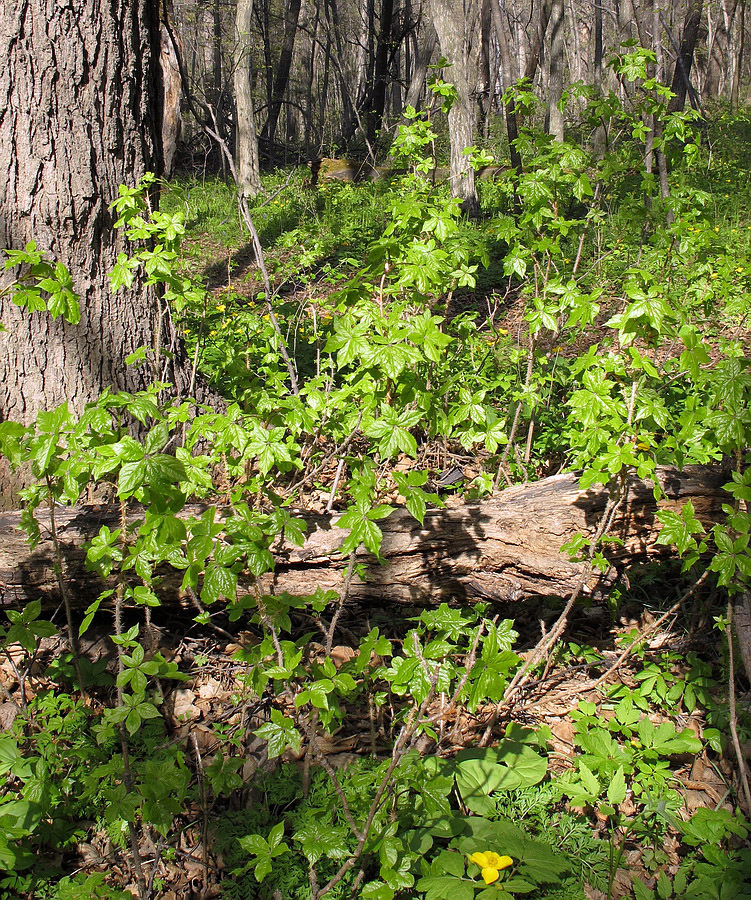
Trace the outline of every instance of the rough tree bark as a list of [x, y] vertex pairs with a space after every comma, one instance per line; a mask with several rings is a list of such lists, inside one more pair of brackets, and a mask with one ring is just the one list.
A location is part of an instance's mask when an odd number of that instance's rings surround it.
[[411, 106], [415, 109], [420, 109], [421, 101], [424, 91], [428, 68], [432, 59], [437, 41], [437, 35], [431, 21], [426, 20], [423, 24], [414, 59], [414, 66], [406, 95], [404, 107]]
[[[113, 293], [107, 277], [120, 252], [128, 250], [123, 236], [113, 230], [114, 212], [108, 208], [121, 183], [133, 184], [145, 171], [163, 172], [159, 5], [157, 0], [3, 0], [0, 7], [0, 161], [6, 177], [0, 178], [0, 248], [20, 249], [31, 239], [50, 257], [67, 265], [82, 303], [81, 321], [75, 326], [42, 314], [18, 310], [1, 290], [16, 274], [0, 275], [0, 319], [7, 330], [0, 333], [0, 420], [30, 421], [39, 410], [67, 401], [78, 411], [105, 388], [141, 390], [151, 378], [145, 368], [125, 366], [124, 357], [142, 345], [169, 347], [175, 354], [171, 377], [179, 393], [187, 390], [191, 378], [181, 345], [167, 317], [160, 317], [158, 298], [137, 276], [131, 288]], [[0, 509], [13, 502], [19, 482], [0, 469]]]
[[450, 147], [450, 178], [452, 195], [461, 199], [463, 208], [470, 216], [479, 213], [479, 202], [475, 185], [475, 174], [468, 157], [463, 151], [474, 144], [476, 109], [472, 96], [476, 85], [478, 49], [475, 39], [480, 6], [477, 0], [464, 0], [458, 3], [453, 0], [431, 0], [432, 21], [438, 36], [441, 52], [451, 66], [445, 74], [445, 78], [455, 86], [457, 95], [448, 116]]
[[[559, 548], [576, 533], [593, 534], [599, 525], [608, 495], [600, 486], [581, 491], [574, 475], [559, 475], [528, 485], [509, 488], [487, 500], [457, 503], [444, 510], [429, 510], [421, 527], [403, 508], [381, 523], [384, 534], [381, 552], [387, 563], [381, 567], [366, 552], [358, 555], [367, 568], [366, 580], [353, 579], [349, 596], [363, 602], [400, 602], [432, 605], [449, 600], [519, 601], [531, 596], [570, 596], [585, 571], [584, 564], [571, 561]], [[308, 516], [308, 536], [304, 547], [275, 546], [276, 572], [259, 579], [263, 592], [313, 593], [317, 587], [342, 591], [348, 560], [338, 552], [347, 532], [334, 527], [336, 516]], [[586, 591], [595, 598], [606, 593], [622, 568], [667, 552], [656, 540], [659, 531], [652, 485], [633, 479], [610, 532], [623, 542], [606, 548], [612, 570], [586, 578]], [[21, 604], [43, 595], [56, 603], [52, 543], [43, 542], [30, 552], [18, 527], [20, 513], [0, 514], [0, 605]], [[84, 607], [100, 588], [83, 566], [83, 545], [104, 525], [118, 527], [118, 512], [112, 508], [82, 507], [57, 510], [56, 518], [70, 592]], [[717, 467], [694, 467], [684, 472], [662, 470], [660, 480], [666, 495], [659, 506], [677, 509], [689, 498], [706, 529], [721, 518], [728, 473]], [[182, 572], [166, 576], [159, 588], [166, 603], [175, 603]], [[200, 514], [201, 508], [193, 507], [182, 513], [187, 517]]]

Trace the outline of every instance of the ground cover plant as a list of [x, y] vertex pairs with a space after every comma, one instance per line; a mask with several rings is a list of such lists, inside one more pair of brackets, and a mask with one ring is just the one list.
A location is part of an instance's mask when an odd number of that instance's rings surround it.
[[[647, 77], [648, 54], [636, 49], [613, 61], [620, 75], [640, 84], [629, 107], [609, 99], [581, 121], [582, 136], [606, 116], [627, 136], [601, 157], [529, 127], [518, 142], [524, 169], [483, 186], [483, 219], [469, 223], [444, 185], [426, 179], [442, 115], [411, 114], [391, 151], [405, 173], [372, 185], [306, 184], [304, 172], [274, 174], [249, 211], [265, 249], [266, 282], [225, 187], [188, 180], [167, 188], [159, 211], [148, 200], [153, 180], [122, 188], [113, 206], [133, 245], [112, 274], [123, 285], [142, 266], [184, 335], [195, 373], [221, 388], [227, 403], [220, 411], [171, 394], [160, 378], [168, 348], [145, 348], [126, 363], [152, 367], [153, 387], [139, 393], [106, 392], [77, 416], [65, 403], [28, 425], [0, 422], [0, 450], [13, 465], [31, 468], [22, 522], [33, 546], [49, 532], [61, 604], [57, 612], [36, 599], [8, 615], [2, 634], [2, 688], [8, 727], [0, 739], [1, 895], [40, 897], [206, 896], [458, 900], [498, 897], [739, 897], [751, 891], [744, 754], [751, 726], [735, 685], [747, 686], [733, 641], [732, 618], [748, 593], [751, 478], [745, 465], [751, 425], [746, 347], [751, 261], [746, 165], [751, 124], [744, 113], [700, 123], [692, 115], [667, 113], [667, 93]], [[401, 504], [422, 524], [429, 508], [572, 467], [584, 488], [604, 484], [610, 498], [597, 524], [566, 547], [590, 572], [609, 568], [610, 528], [631, 475], [654, 479], [658, 466], [729, 461], [725, 518], [707, 530], [690, 504], [660, 513], [660, 542], [675, 547], [673, 569], [625, 573], [607, 605], [588, 605], [583, 582], [563, 604], [542, 602], [536, 617], [486, 603], [442, 603], [430, 609], [363, 609], [348, 592], [381, 548], [382, 522]], [[348, 572], [343, 593], [270, 594], [258, 587], [282, 541], [304, 544], [303, 510], [334, 513]], [[86, 547], [87, 564], [104, 588], [82, 606], [70, 591], [56, 516], [88, 495], [112, 498], [120, 516]], [[7, 255], [7, 268], [21, 267], [12, 297], [21, 307], [74, 321], [79, 312], [66, 272], [31, 247]], [[643, 161], [643, 114], [660, 115], [672, 190], [661, 198]], [[164, 597], [176, 582], [185, 603], [167, 608]], [[446, 112], [452, 88], [434, 80]]]

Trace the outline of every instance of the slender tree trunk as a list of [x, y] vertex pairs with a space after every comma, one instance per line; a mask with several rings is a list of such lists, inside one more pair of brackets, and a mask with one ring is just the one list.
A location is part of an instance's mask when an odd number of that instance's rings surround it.
[[383, 121], [388, 80], [388, 70], [392, 37], [394, 5], [394, 0], [382, 0], [377, 44], [376, 48], [372, 97], [367, 116], [367, 134], [369, 143], [374, 144]]
[[180, 103], [182, 91], [177, 55], [166, 28], [163, 24], [160, 31], [161, 46], [160, 51], [160, 61], [163, 83], [162, 140], [163, 154], [163, 173], [165, 177], [169, 177], [173, 171], [182, 122]]
[[739, 102], [740, 82], [744, 58], [745, 34], [745, 22], [746, 0], [740, 0], [740, 8], [738, 33], [738, 37], [735, 43], [736, 49], [731, 86], [730, 98], [731, 108], [733, 111], [737, 111]]
[[594, 0], [594, 38], [593, 61], [593, 84], [598, 93], [601, 91], [603, 70], [602, 66], [603, 56], [603, 27], [602, 4], [605, 0]]
[[212, 73], [213, 77], [209, 97], [209, 101], [214, 108], [216, 115], [219, 116], [222, 103], [223, 81], [222, 50], [222, 29], [220, 0], [214, 0], [212, 7]]
[[477, 51], [471, 43], [479, 10], [474, 0], [464, 0], [463, 5], [450, 0], [431, 0], [433, 23], [437, 33], [442, 54], [452, 66], [445, 74], [446, 80], [454, 84], [457, 94], [448, 117], [450, 145], [450, 175], [452, 195], [461, 199], [463, 208], [468, 215], [476, 215], [480, 210], [475, 184], [475, 173], [464, 150], [475, 143], [475, 105], [472, 98], [472, 92], [475, 84]]
[[545, 36], [552, 13], [554, 0], [542, 0], [539, 4], [539, 13], [523, 75], [524, 80], [533, 83], [542, 58]]
[[547, 125], [547, 131], [555, 140], [564, 141], [564, 115], [559, 106], [563, 94], [565, 61], [564, 56], [565, 45], [564, 40], [564, 30], [565, 12], [563, 0], [553, 0], [551, 16], [550, 56]]
[[[0, 160], [7, 174], [0, 181], [0, 248], [21, 249], [32, 239], [46, 255], [68, 267], [81, 302], [81, 321], [74, 325], [38, 312], [30, 313], [13, 305], [1, 288], [17, 277], [15, 272], [0, 274], [0, 320], [7, 330], [0, 333], [0, 420], [31, 421], [39, 411], [67, 401], [78, 413], [105, 388], [139, 391], [154, 377], [147, 367], [127, 366], [123, 358], [141, 346], [169, 348], [175, 353], [168, 370], [158, 372], [160, 380], [173, 380], [178, 393], [187, 392], [191, 377], [182, 346], [158, 298], [137, 273], [132, 286], [113, 293], [108, 276], [120, 253], [129, 251], [123, 235], [114, 231], [115, 212], [108, 207], [122, 183], [132, 185], [146, 171], [162, 174], [162, 78], [160, 70], [160, 26], [158, 5], [150, 0], [88, 0], [84, 3], [61, 3], [50, 0], [2, 0], [0, 11]], [[0, 504], [12, 503], [19, 482], [0, 472]]]
[[237, 50], [237, 62], [234, 74], [236, 113], [235, 160], [238, 188], [246, 197], [251, 198], [257, 195], [261, 190], [259, 156], [252, 91], [252, 75], [250, 37], [253, 11], [253, 0], [237, 0], [235, 41]]
[[285, 11], [285, 21], [283, 38], [279, 61], [272, 89], [272, 98], [267, 120], [263, 128], [262, 136], [269, 144], [273, 144], [275, 133], [282, 104], [288, 85], [301, 5], [301, 0], [288, 0]]
[[[491, 0], [491, 8], [497, 41], [500, 49], [501, 66], [504, 92], [512, 87], [514, 79], [512, 74], [510, 42], [507, 33], [504, 19], [499, 0]], [[519, 136], [518, 127], [518, 116], [515, 101], [511, 99], [505, 104], [505, 117], [511, 164], [517, 174], [522, 172], [522, 161], [517, 142]]]
[[496, 0], [482, 0], [481, 15], [480, 59], [479, 68], [478, 99], [478, 110], [480, 118], [480, 130], [486, 140], [489, 134], [491, 108], [492, 84], [494, 80], [491, 63], [492, 50], [491, 45], [491, 37], [493, 29], [491, 4]]
[[673, 75], [671, 89], [675, 95], [669, 105], [670, 112], [684, 110], [687, 93], [690, 89], [690, 78], [696, 44], [700, 27], [703, 9], [703, 0], [689, 0], [689, 4], [684, 21], [680, 48]]

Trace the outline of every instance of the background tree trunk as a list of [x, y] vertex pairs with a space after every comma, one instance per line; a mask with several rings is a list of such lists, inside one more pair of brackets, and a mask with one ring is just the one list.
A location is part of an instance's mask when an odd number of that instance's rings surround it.
[[392, 31], [394, 23], [394, 0], [382, 0], [380, 8], [380, 17], [374, 64], [372, 93], [367, 116], [367, 136], [369, 143], [374, 144], [382, 125], [385, 110], [386, 94], [388, 83], [389, 67], [392, 43]]
[[464, 0], [463, 4], [451, 0], [431, 0], [433, 23], [438, 36], [441, 53], [452, 67], [444, 73], [444, 78], [455, 86], [457, 94], [448, 116], [450, 147], [450, 176], [452, 195], [461, 199], [463, 208], [470, 216], [479, 213], [479, 204], [475, 184], [475, 173], [464, 150], [474, 144], [475, 132], [476, 107], [472, 96], [476, 82], [478, 48], [472, 44], [480, 6], [473, 0]]
[[556, 141], [564, 141], [564, 115], [559, 106], [563, 94], [565, 67], [564, 49], [564, 30], [565, 12], [563, 0], [553, 0], [550, 24], [550, 44], [548, 94], [547, 131]]
[[673, 75], [671, 89], [675, 95], [670, 102], [669, 111], [680, 111], [684, 109], [687, 93], [690, 89], [690, 77], [703, 9], [703, 0], [689, 0], [689, 4], [684, 21], [680, 48]]
[[[34, 239], [41, 250], [69, 268], [82, 306], [81, 322], [75, 325], [18, 309], [0, 291], [0, 320], [8, 330], [0, 333], [0, 420], [31, 421], [39, 410], [67, 401], [78, 412], [104, 388], [140, 390], [152, 379], [145, 367], [125, 366], [124, 357], [140, 346], [166, 346], [175, 352], [174, 367], [163, 375], [174, 380], [178, 393], [187, 390], [190, 380], [181, 345], [166, 317], [159, 317], [159, 298], [137, 276], [132, 287], [112, 293], [108, 277], [119, 253], [128, 250], [124, 237], [113, 229], [115, 214], [108, 207], [121, 183], [133, 184], [146, 171], [163, 172], [159, 7], [153, 0], [73, 0], [65, 5], [51, 0], [4, 0], [0, 5], [0, 162], [6, 175], [0, 179], [0, 247], [19, 249]], [[0, 508], [12, 502], [19, 482], [0, 470]], [[14, 273], [0, 274], [0, 288], [15, 277]]]
[[264, 126], [262, 137], [272, 145], [282, 104], [288, 85], [294, 46], [296, 36], [301, 5], [301, 0], [288, 0], [285, 11], [284, 35], [277, 70], [272, 89], [272, 97], [267, 120]]
[[234, 75], [236, 112], [235, 147], [235, 161], [238, 188], [245, 197], [252, 198], [261, 191], [261, 185], [258, 146], [252, 91], [252, 71], [250, 38], [253, 9], [253, 0], [238, 0], [236, 15], [236, 46], [238, 59]]

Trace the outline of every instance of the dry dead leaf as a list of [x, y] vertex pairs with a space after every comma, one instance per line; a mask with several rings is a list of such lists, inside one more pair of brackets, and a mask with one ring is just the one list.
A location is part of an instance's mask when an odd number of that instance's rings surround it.
[[173, 718], [177, 721], [191, 720], [201, 716], [201, 710], [197, 708], [194, 702], [196, 698], [195, 694], [191, 689], [181, 687], [175, 689], [170, 697], [170, 704], [172, 708]]

